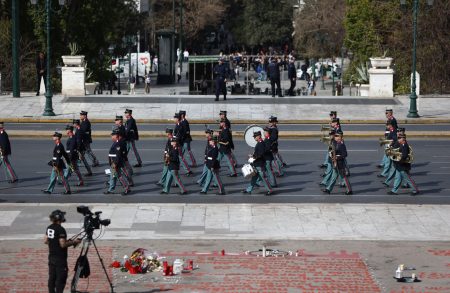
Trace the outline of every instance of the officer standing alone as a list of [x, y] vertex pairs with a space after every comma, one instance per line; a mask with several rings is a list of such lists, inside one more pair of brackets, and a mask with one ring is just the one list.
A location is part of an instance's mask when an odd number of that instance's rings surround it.
[[58, 210], [54, 210], [49, 216], [50, 220], [52, 224], [48, 226], [44, 238], [44, 242], [49, 248], [48, 264], [49, 270], [48, 289], [50, 293], [63, 293], [67, 281], [68, 273], [67, 256], [68, 258], [67, 248], [71, 246], [77, 246], [81, 241], [81, 239], [67, 240], [67, 235], [66, 231], [61, 225], [65, 220], [65, 212]]
[[297, 80], [295, 63], [295, 58], [292, 57], [289, 61], [288, 68], [288, 77], [290, 81], [289, 96], [295, 96], [294, 91], [294, 90], [296, 86], [296, 78]]
[[4, 129], [4, 123], [0, 121], [0, 165], [3, 165], [5, 172], [9, 177], [8, 182], [10, 183], [14, 183], [18, 181], [18, 180], [17, 176], [10, 163], [8, 156], [12, 155], [11, 154], [11, 147], [8, 135]]
[[216, 97], [215, 101], [219, 101], [219, 97], [221, 93], [224, 95], [224, 102], [226, 99], [226, 82], [229, 74], [227, 65], [224, 63], [224, 59], [220, 57], [219, 61], [219, 65], [218, 63], [214, 68], [215, 82], [215, 90]]

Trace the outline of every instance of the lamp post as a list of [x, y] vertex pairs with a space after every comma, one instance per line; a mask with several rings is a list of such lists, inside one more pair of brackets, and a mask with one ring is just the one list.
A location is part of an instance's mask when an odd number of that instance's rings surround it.
[[[46, 14], [46, 26], [47, 40], [46, 73], [46, 91], [45, 95], [46, 99], [44, 112], [42, 116], [55, 116], [52, 105], [52, 99], [53, 95], [52, 91], [50, 70], [51, 66], [51, 0], [45, 0]], [[61, 7], [65, 5], [65, 0], [59, 0], [59, 4]], [[31, 0], [32, 5], [36, 5], [38, 1], [36, 0]]]
[[322, 85], [321, 89], [324, 90], [326, 90], [325, 85], [325, 79], [324, 81], [325, 73], [323, 64], [323, 60], [322, 58], [321, 67], [322, 81]]
[[180, 57], [180, 72], [182, 72], [183, 68], [183, 52], [182, 48], [183, 44], [183, 0], [180, 0], [180, 30], [179, 39]]
[[12, 70], [13, 92], [13, 97], [20, 97], [20, 80], [19, 51], [19, 41], [20, 37], [19, 28], [19, 0], [12, 0], [11, 12], [12, 16], [12, 54], [13, 66]]
[[[408, 118], [418, 118], [419, 116], [417, 109], [417, 105], [416, 82], [416, 54], [417, 32], [417, 17], [419, 5], [419, 0], [413, 0], [413, 39], [412, 62], [412, 79], [410, 99], [410, 106], [409, 111], [407, 115]], [[400, 0], [401, 7], [406, 7], [406, 0]], [[434, 0], [426, 0], [429, 7], [433, 5]]]

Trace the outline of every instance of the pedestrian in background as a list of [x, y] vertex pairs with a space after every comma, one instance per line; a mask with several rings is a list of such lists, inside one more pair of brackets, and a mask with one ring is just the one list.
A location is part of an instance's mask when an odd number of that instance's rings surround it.
[[294, 62], [295, 62], [295, 58], [293, 57], [289, 60], [288, 71], [288, 77], [290, 81], [289, 95], [291, 96], [295, 96], [294, 91], [296, 84], [296, 68]]
[[40, 88], [41, 78], [43, 78], [44, 79], [45, 91], [47, 87], [46, 72], [46, 60], [45, 56], [43, 52], [39, 52], [36, 62], [37, 83], [37, 89], [36, 96], [39, 96], [40, 92]]
[[181, 77], [181, 66], [178, 66], [177, 69], [177, 83], [180, 83]]
[[150, 93], [150, 89], [151, 79], [150, 73], [148, 73], [145, 79], [145, 91], [148, 95]]
[[135, 87], [136, 79], [134, 75], [131, 75], [129, 79], [129, 85], [130, 91], [130, 95], [135, 95]]

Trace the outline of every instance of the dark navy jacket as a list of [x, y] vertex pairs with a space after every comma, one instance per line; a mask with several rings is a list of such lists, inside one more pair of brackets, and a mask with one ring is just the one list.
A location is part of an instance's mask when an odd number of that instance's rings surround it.
[[6, 156], [11, 155], [11, 147], [8, 135], [3, 129], [1, 132], [0, 130], [0, 148], [2, 149], [3, 155], [5, 155]]
[[224, 62], [223, 64], [219, 64], [215, 65], [214, 70], [214, 74], [216, 79], [224, 79], [228, 78], [229, 72], [228, 67]]
[[53, 156], [52, 161], [54, 165], [60, 169], [65, 169], [66, 167], [63, 158], [67, 161], [65, 162], [70, 162], [70, 160], [68, 155], [66, 152], [62, 143], [58, 143], [60, 144], [55, 145], [53, 152]]
[[345, 168], [345, 160], [347, 156], [347, 152], [346, 148], [345, 143], [341, 142], [335, 144], [336, 158], [337, 162], [337, 166], [339, 170], [344, 170]]
[[294, 63], [289, 63], [288, 68], [288, 78], [291, 79], [295, 78], [296, 80], [296, 68]]
[[405, 162], [407, 159], [409, 155], [409, 146], [407, 142], [406, 142], [402, 145], [403, 144], [398, 144], [398, 146], [402, 155], [401, 160], [399, 161], [394, 161], [394, 168], [400, 171], [409, 171], [411, 168], [411, 164]]
[[192, 138], [190, 132], [190, 127], [189, 122], [185, 119], [181, 121], [182, 126], [184, 129], [185, 137], [184, 142], [191, 142], [192, 140]]
[[120, 141], [116, 141], [115, 143], [114, 141], [109, 151], [109, 157], [110, 163], [114, 163], [118, 168], [123, 167], [124, 163], [123, 156], [123, 147]]
[[231, 152], [231, 144], [232, 142], [231, 133], [228, 128], [225, 128], [221, 130], [219, 137], [219, 144], [220, 142], [225, 143], [229, 143], [225, 145], [224, 144], [220, 144], [219, 149], [219, 151], [224, 153], [227, 154]]
[[130, 118], [126, 120], [124, 128], [125, 128], [125, 133], [127, 140], [131, 141], [132, 140], [136, 141], [139, 140], [139, 136], [137, 127], [135, 119], [132, 117], [130, 117]]
[[256, 167], [265, 167], [265, 159], [264, 157], [266, 149], [265, 145], [263, 141], [259, 141], [261, 142], [257, 142], [253, 155], [254, 160], [253, 165]]
[[179, 147], [175, 147], [177, 148], [171, 148], [169, 152], [169, 160], [170, 158], [169, 164], [168, 166], [169, 170], [179, 170], [180, 166], [179, 153]]
[[75, 135], [71, 137], [68, 137], [66, 144], [66, 152], [68, 155], [70, 159], [70, 161], [77, 161], [78, 159], [78, 152], [77, 143]]
[[219, 152], [218, 147], [216, 146], [212, 147], [209, 147], [208, 151], [206, 155], [206, 165], [208, 169], [218, 169], [220, 168], [220, 164], [218, 160], [217, 160]]
[[173, 134], [177, 137], [179, 145], [181, 146], [184, 144], [186, 137], [186, 130], [183, 123], [180, 120], [180, 123], [177, 123], [174, 128]]
[[272, 148], [272, 144], [273, 142], [270, 137], [268, 138], [266, 138], [263, 142], [265, 146], [265, 151], [264, 155], [265, 161], [273, 161], [274, 158]]
[[80, 129], [83, 133], [87, 135], [87, 142], [92, 143], [92, 139], [91, 135], [92, 135], [91, 125], [90, 121], [86, 118], [86, 120], [82, 121], [81, 121], [80, 125]]

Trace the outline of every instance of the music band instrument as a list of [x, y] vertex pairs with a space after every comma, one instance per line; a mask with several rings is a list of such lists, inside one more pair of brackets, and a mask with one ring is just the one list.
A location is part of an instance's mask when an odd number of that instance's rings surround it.
[[331, 126], [327, 125], [321, 125], [321, 131], [323, 132], [327, 131], [327, 132], [331, 130]]
[[256, 171], [254, 167], [250, 164], [244, 164], [242, 168], [241, 169], [242, 173], [244, 178], [249, 179], [256, 175]]
[[247, 127], [244, 132], [244, 137], [246, 144], [253, 148], [255, 147], [257, 143], [252, 135], [256, 132], [260, 131], [263, 136], [264, 130], [261, 126], [255, 125], [251, 125]]
[[[385, 152], [388, 157], [392, 160], [397, 162], [401, 161], [402, 155], [400, 148], [394, 148], [390, 147], [386, 149], [385, 148]], [[411, 146], [409, 146], [409, 153], [407, 158], [405, 161], [405, 163], [412, 163], [414, 159], [413, 152], [413, 150]]]
[[379, 137], [379, 142], [380, 146], [387, 145], [391, 144], [393, 141], [394, 140], [389, 140], [383, 137], [381, 137], [380, 139]]

